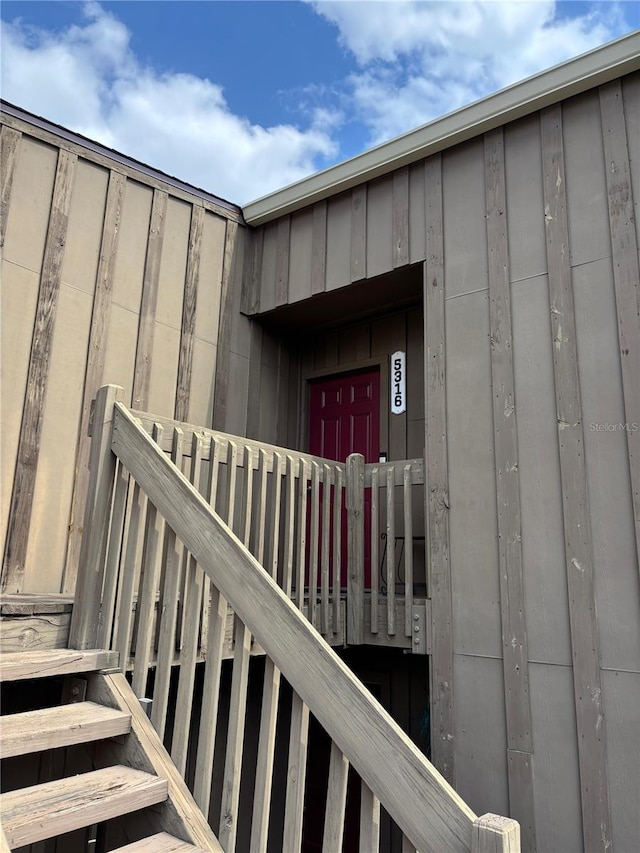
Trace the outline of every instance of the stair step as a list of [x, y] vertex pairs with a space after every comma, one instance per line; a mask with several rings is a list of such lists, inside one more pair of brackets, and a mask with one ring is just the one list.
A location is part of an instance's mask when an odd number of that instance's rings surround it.
[[0, 731], [0, 758], [4, 758], [113, 737], [126, 734], [130, 731], [131, 715], [90, 702], [82, 702], [62, 706], [3, 716]]
[[0, 654], [0, 682], [12, 681], [86, 672], [116, 667], [118, 663], [118, 653], [101, 650], [80, 650], [63, 649], [59, 650], [23, 651]]
[[189, 843], [176, 838], [166, 833], [160, 833], [117, 849], [112, 853], [208, 853], [204, 848], [195, 846]]
[[7, 840], [11, 848], [19, 847], [47, 839], [165, 801], [168, 795], [168, 784], [166, 780], [137, 770], [121, 766], [115, 766], [10, 792], [0, 796], [0, 815]]

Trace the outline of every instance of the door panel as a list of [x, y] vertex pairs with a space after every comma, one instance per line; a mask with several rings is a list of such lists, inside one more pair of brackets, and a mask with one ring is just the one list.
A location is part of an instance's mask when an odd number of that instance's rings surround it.
[[[379, 367], [314, 381], [310, 385], [309, 452], [314, 455], [342, 462], [352, 453], [361, 453], [369, 464], [379, 460], [380, 426], [380, 374]], [[371, 559], [370, 548], [371, 526], [371, 498], [370, 489], [366, 489], [364, 499], [365, 527], [365, 542], [364, 565], [365, 587], [371, 588]], [[343, 508], [341, 539], [342, 545], [341, 566], [341, 585], [346, 587], [347, 575], [347, 531], [346, 512]], [[334, 572], [330, 566], [331, 579]]]

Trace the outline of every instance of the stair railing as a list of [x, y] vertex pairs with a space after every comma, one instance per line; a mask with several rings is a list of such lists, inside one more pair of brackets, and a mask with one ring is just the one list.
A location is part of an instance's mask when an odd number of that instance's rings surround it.
[[[134, 627], [136, 655], [132, 684], [138, 696], [147, 695], [151, 647], [158, 646], [152, 720], [160, 735], [171, 740], [171, 756], [183, 775], [191, 758], [195, 799], [218, 829], [219, 840], [227, 853], [237, 849], [248, 685], [252, 637], [265, 654], [257, 755], [253, 779], [242, 785], [253, 784], [250, 850], [265, 851], [270, 831], [281, 832], [282, 850], [300, 851], [302, 843], [309, 716], [311, 712], [332, 741], [326, 789], [323, 846], [325, 853], [342, 849], [349, 765], [361, 779], [359, 850], [379, 850], [381, 805], [404, 834], [403, 850], [519, 850], [519, 828], [516, 822], [490, 815], [478, 819], [318, 633], [270, 572], [250, 553], [253, 476], [246, 481], [238, 515], [233, 489], [227, 489], [226, 523], [177, 466], [180, 434], [173, 432], [169, 459], [158, 426], [150, 437], [136, 416], [118, 401], [118, 389], [102, 388], [95, 406], [91, 496], [85, 519], [89, 531], [71, 629], [71, 647], [88, 649], [103, 639], [124, 637], [130, 591], [138, 582], [140, 591]], [[280, 824], [273, 816], [273, 781], [277, 734], [282, 728], [281, 673], [290, 686], [285, 791]], [[170, 677], [176, 635], [171, 597], [179, 587], [182, 568], [185, 594], [175, 718], [168, 726]], [[203, 609], [210, 601], [200, 714], [193, 710], [195, 651]], [[234, 610], [234, 642], [228, 714], [219, 712], [228, 604]], [[224, 747], [224, 770], [217, 801], [212, 802], [215, 751]], [[203, 462], [202, 443], [194, 434], [189, 467], [190, 478]], [[220, 465], [221, 448], [216, 444], [205, 477], [209, 485]], [[159, 571], [161, 596], [156, 624], [153, 592]], [[229, 522], [239, 519], [241, 537], [235, 535]], [[146, 536], [140, 540], [143, 517]]]

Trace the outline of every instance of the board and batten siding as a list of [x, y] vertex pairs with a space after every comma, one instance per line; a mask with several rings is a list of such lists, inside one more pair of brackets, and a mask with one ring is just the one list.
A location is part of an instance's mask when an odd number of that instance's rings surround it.
[[[240, 213], [112, 159], [102, 152], [3, 112], [2, 119], [2, 501], [1, 527], [3, 559], [2, 592], [69, 592], [74, 590], [88, 477], [88, 426], [91, 402], [99, 385], [113, 383], [124, 387], [127, 402], [142, 409], [204, 425], [212, 425], [221, 301], [233, 274]], [[225, 329], [231, 321], [223, 312]]]
[[[329, 198], [255, 230], [254, 274], [246, 282], [246, 308], [258, 314], [314, 297], [329, 300], [334, 290], [425, 260], [424, 331], [424, 439], [432, 607], [431, 710], [433, 759], [476, 812], [512, 813], [523, 825], [523, 849], [633, 851], [640, 836], [638, 739], [640, 698], [640, 475], [638, 451], [640, 439], [640, 74], [635, 73], [521, 119], [335, 197]], [[317, 357], [338, 368], [342, 330], [338, 327], [291, 372], [289, 396], [312, 371]], [[256, 370], [249, 352], [248, 374]]]

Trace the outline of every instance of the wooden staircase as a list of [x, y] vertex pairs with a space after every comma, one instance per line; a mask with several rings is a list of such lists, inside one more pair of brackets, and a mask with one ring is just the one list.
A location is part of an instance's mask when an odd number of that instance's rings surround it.
[[[82, 681], [75, 681], [75, 690], [65, 690], [70, 702], [1, 716], [0, 721], [0, 759], [16, 759], [51, 750], [59, 758], [48, 763], [63, 771], [51, 780], [16, 789], [11, 770], [3, 767], [2, 788], [12, 789], [0, 795], [0, 818], [2, 823], [1, 852], [18, 849], [83, 829], [98, 826], [99, 849], [131, 853], [195, 853], [222, 849], [122, 674], [112, 668], [118, 657], [113, 652], [57, 650], [0, 654], [0, 681], [4, 683], [37, 679], [43, 706], [55, 691], [50, 679], [82, 675]], [[83, 745], [93, 769], [74, 775], [64, 771], [63, 749]], [[83, 843], [67, 839], [57, 850], [85, 850], [91, 837], [87, 834]], [[73, 701], [74, 695], [83, 701]]]

